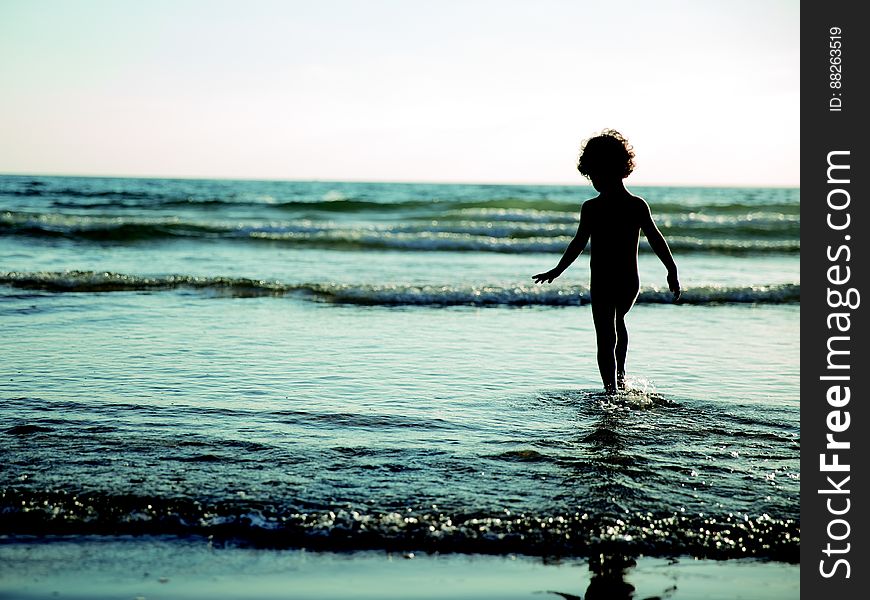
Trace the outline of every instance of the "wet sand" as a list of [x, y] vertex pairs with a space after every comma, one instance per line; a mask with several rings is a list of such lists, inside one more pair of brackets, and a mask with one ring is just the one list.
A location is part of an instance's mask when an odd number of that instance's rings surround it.
[[719, 599], [778, 599], [799, 597], [799, 565], [745, 559], [724, 561], [643, 557], [628, 560], [606, 556], [603, 563], [578, 559], [546, 559], [515, 556], [396, 554], [381, 552], [327, 553], [298, 550], [269, 550], [211, 546], [207, 540], [90, 537], [54, 540], [4, 541], [0, 546], [0, 599], [70, 598], [75, 599], [279, 599], [400, 598], [423, 599], [459, 598], [480, 599], [606, 598]]

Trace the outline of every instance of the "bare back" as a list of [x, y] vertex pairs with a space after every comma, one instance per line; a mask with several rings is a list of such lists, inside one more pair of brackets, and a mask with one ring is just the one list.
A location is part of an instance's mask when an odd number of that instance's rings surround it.
[[620, 295], [638, 289], [638, 276], [637, 257], [640, 233], [650, 218], [649, 208], [644, 200], [627, 193], [616, 196], [608, 196], [602, 195], [584, 202], [581, 213], [581, 228], [589, 232], [591, 244], [591, 254], [590, 263], [593, 293], [597, 291], [600, 297], [602, 292], [616, 292]]

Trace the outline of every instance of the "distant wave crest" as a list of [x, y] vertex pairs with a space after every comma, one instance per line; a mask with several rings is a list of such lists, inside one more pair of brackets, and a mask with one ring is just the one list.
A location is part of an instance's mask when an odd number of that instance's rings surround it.
[[[122, 180], [113, 185], [110, 181], [84, 183], [80, 180], [68, 180], [69, 185], [46, 185], [46, 181], [8, 182], [0, 190], [2, 196], [46, 199], [59, 208], [91, 208], [123, 205], [140, 209], [200, 207], [221, 205], [229, 207], [269, 207], [287, 210], [318, 210], [332, 212], [398, 212], [417, 209], [488, 210], [530, 210], [579, 213], [579, 202], [595, 193], [591, 189], [573, 186], [558, 186], [542, 192], [539, 186], [467, 186], [414, 184], [399, 187], [388, 184], [363, 185], [351, 190], [346, 184], [340, 189], [331, 189], [330, 183], [308, 184], [301, 182], [285, 182], [278, 187], [270, 186], [268, 190], [239, 191], [238, 187], [215, 186], [213, 182], [175, 182], [155, 180]], [[764, 189], [764, 197], [758, 197], [758, 190], [733, 189], [712, 190], [704, 197], [704, 211], [727, 214], [763, 209], [789, 214], [799, 214], [799, 206], [790, 190]], [[700, 205], [690, 192], [687, 205], [686, 192], [678, 188], [647, 190], [656, 198], [648, 197], [656, 213], [682, 212], [693, 203]], [[645, 196], [643, 188], [637, 189]]]
[[[538, 212], [521, 213], [525, 221], [514, 214], [488, 220], [482, 214], [467, 215], [463, 218], [419, 219], [392, 225], [358, 224], [351, 226], [333, 222], [302, 219], [291, 221], [189, 221], [176, 217], [148, 218], [111, 217], [25, 213], [8, 211], [0, 214], [0, 234], [49, 238], [56, 237], [95, 242], [136, 243], [153, 240], [184, 239], [219, 239], [277, 244], [297, 247], [343, 250], [386, 250], [533, 253], [555, 253], [563, 251], [573, 235], [575, 224], [569, 219], [544, 220]], [[737, 216], [705, 216], [690, 214], [669, 217], [660, 223], [673, 249], [701, 253], [750, 254], [800, 252], [799, 221], [789, 216], [757, 213]], [[642, 239], [641, 248], [648, 249], [646, 241]]]

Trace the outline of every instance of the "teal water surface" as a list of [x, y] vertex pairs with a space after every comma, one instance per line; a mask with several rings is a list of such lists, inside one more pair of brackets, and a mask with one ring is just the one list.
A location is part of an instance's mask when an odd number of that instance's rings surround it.
[[799, 547], [799, 242], [799, 190], [755, 188], [639, 188], [673, 249], [687, 294], [683, 305], [668, 304], [663, 267], [645, 247], [640, 257], [642, 295], [630, 316], [629, 393], [614, 398], [600, 394], [584, 257], [550, 288], [531, 285], [531, 275], [553, 266], [576, 226], [580, 203], [595, 193], [583, 186], [507, 186], [106, 179], [0, 176], [0, 308], [6, 341], [0, 355], [2, 528], [10, 534], [79, 534], [156, 533], [224, 536], [259, 544], [330, 548], [403, 548], [586, 555], [601, 544], [613, 544], [629, 553], [796, 560]]

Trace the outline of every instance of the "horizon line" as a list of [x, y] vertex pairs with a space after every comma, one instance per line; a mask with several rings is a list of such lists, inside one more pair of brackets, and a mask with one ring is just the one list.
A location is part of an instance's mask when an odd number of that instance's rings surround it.
[[[27, 177], [56, 177], [106, 179], [154, 179], [200, 181], [214, 180], [223, 181], [241, 181], [303, 183], [364, 183], [439, 185], [509, 186], [514, 185], [531, 186], [592, 187], [590, 182], [582, 181], [573, 182], [543, 181], [498, 181], [462, 180], [442, 181], [403, 179], [351, 179], [256, 177], [184, 175], [136, 175], [28, 172], [14, 172], [0, 171], [0, 176]], [[770, 183], [764, 184], [736, 183], [659, 183], [627, 182], [625, 186], [644, 187], [685, 187], [718, 188], [751, 188], [755, 187], [800, 189], [800, 183], [791, 184], [785, 183]]]

